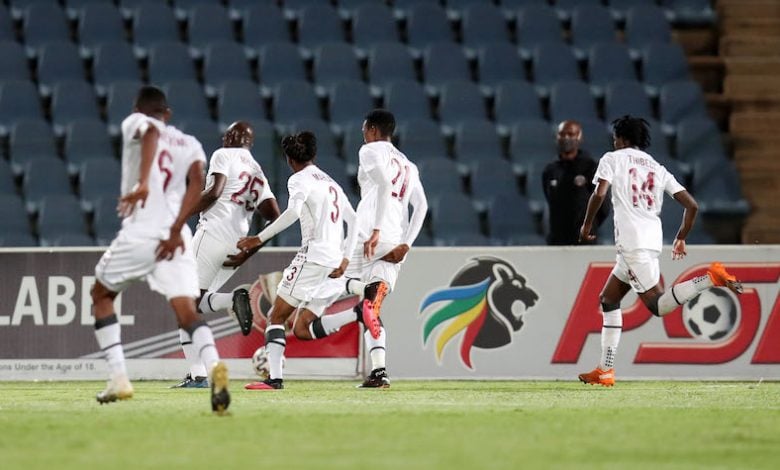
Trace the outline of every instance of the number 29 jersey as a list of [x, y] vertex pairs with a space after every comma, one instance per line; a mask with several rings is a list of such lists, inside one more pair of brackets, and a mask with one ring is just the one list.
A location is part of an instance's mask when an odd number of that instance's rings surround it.
[[651, 155], [635, 148], [626, 148], [607, 153], [601, 158], [593, 180], [595, 185], [601, 178], [611, 184], [612, 201], [614, 210], [615, 240], [617, 247], [624, 251], [630, 251], [643, 249], [661, 251], [663, 242], [661, 221], [659, 217], [662, 208], [664, 191], [671, 196], [685, 189], [665, 167], [657, 162]]
[[246, 236], [254, 210], [261, 202], [274, 197], [268, 181], [259, 165], [248, 150], [243, 148], [220, 148], [214, 152], [211, 158], [207, 177], [206, 188], [211, 187], [214, 183], [215, 174], [225, 175], [226, 179], [224, 188], [220, 196], [211, 207], [201, 213], [198, 226], [198, 230], [203, 230], [232, 245], [241, 237]]

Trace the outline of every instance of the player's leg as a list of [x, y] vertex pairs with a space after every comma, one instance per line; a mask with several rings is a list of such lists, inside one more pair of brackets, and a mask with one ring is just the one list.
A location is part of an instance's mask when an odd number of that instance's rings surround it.
[[740, 295], [743, 289], [741, 283], [732, 275], [727, 272], [722, 264], [717, 262], [711, 264], [707, 274], [700, 276], [675, 284], [666, 291], [660, 285], [644, 294], [639, 296], [652, 313], [657, 316], [665, 316], [694, 298], [701, 292], [715, 286], [725, 287]]
[[[386, 388], [390, 386], [390, 380], [386, 368], [386, 351], [387, 333], [380, 318], [376, 316], [370, 316], [376, 323], [376, 332], [367, 326], [367, 330], [364, 334], [364, 339], [371, 363], [371, 372], [360, 386], [362, 388]], [[364, 301], [362, 305], [363, 310], [362, 321], [367, 322], [366, 308], [373, 308], [378, 313], [382, 300], [394, 289], [400, 270], [400, 264], [385, 262], [387, 261], [376, 260], [370, 264], [368, 274], [369, 286], [377, 286], [377, 296], [372, 304], [368, 304]]]
[[275, 390], [283, 388], [283, 360], [286, 343], [285, 323], [295, 311], [300, 302], [297, 300], [279, 292], [269, 315], [268, 322], [265, 333], [265, 339], [268, 356], [269, 366], [269, 378], [263, 381], [246, 384], [245, 389], [252, 390]]
[[99, 346], [105, 354], [109, 372], [109, 379], [106, 389], [97, 395], [97, 401], [102, 404], [132, 398], [133, 394], [133, 388], [128, 379], [123, 348], [121, 341], [121, 328], [114, 310], [114, 300], [118, 294], [104, 286], [100, 281], [96, 281], [91, 290], [91, 294], [93, 305], [95, 335]]

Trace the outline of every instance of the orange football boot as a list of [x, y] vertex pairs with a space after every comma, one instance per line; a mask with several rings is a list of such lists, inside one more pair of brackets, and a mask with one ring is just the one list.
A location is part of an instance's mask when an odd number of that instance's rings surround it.
[[607, 370], [603, 370], [598, 367], [590, 372], [580, 374], [578, 377], [580, 381], [586, 384], [598, 384], [607, 387], [612, 387], [615, 383], [614, 367]]
[[707, 273], [713, 284], [713, 285], [727, 288], [736, 294], [741, 294], [743, 291], [743, 287], [741, 282], [737, 280], [735, 276], [728, 273], [722, 263], [717, 262], [713, 262], [708, 269]]

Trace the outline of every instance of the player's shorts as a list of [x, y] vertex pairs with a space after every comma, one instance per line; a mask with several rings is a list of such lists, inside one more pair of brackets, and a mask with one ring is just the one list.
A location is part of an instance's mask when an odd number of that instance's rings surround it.
[[197, 298], [200, 294], [198, 288], [197, 266], [192, 247], [192, 234], [186, 226], [182, 233], [185, 249], [184, 254], [179, 249], [171, 261], [157, 261], [155, 252], [160, 242], [159, 238], [151, 236], [142, 237], [135, 234], [130, 234], [121, 230], [96, 265], [95, 274], [98, 281], [111, 291], [118, 293], [123, 291], [134, 282], [145, 279], [151, 289], [165, 296], [167, 300], [179, 297]]
[[233, 268], [226, 268], [221, 265], [226, 261], [228, 254], [237, 254], [236, 242], [230, 243], [215, 236], [203, 229], [198, 229], [193, 238], [193, 246], [197, 263], [198, 278], [199, 289], [209, 291], [214, 291], [218, 289], [228, 281], [238, 269]]
[[277, 294], [290, 305], [294, 307], [298, 307], [307, 302], [317, 297], [330, 274], [334, 269], [314, 263], [306, 261], [306, 256], [305, 249], [301, 249], [297, 254], [289, 266], [283, 271], [282, 278], [277, 287]]
[[655, 287], [660, 282], [660, 276], [659, 251], [642, 249], [627, 252], [623, 251], [618, 253], [616, 259], [616, 264], [611, 273], [621, 281], [631, 286], [634, 291], [641, 294]]
[[380, 259], [398, 245], [396, 244], [391, 244], [380, 242], [377, 247], [374, 257], [371, 259], [365, 259], [363, 252], [363, 243], [358, 243], [348, 265], [345, 275], [352, 278], [357, 278], [364, 282], [368, 282], [383, 281], [387, 283], [391, 291], [393, 290], [403, 263], [391, 263]]

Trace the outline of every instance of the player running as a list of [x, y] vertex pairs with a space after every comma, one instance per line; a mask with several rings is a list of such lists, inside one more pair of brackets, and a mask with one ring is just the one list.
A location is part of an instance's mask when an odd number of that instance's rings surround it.
[[[337, 278], [343, 275], [357, 240], [355, 213], [341, 187], [314, 164], [316, 153], [316, 137], [310, 132], [305, 131], [295, 135], [283, 137], [281, 147], [294, 174], [288, 180], [289, 203], [280, 217], [256, 236], [242, 238], [236, 246], [244, 252], [251, 252], [300, 219], [302, 239], [302, 246], [289, 266], [284, 270], [282, 278], [277, 288], [277, 296], [269, 317], [266, 333], [266, 347], [268, 351], [270, 371], [269, 378], [262, 382], [250, 383], [244, 388], [258, 390], [283, 389], [282, 359], [286, 344], [285, 322], [298, 308], [302, 314], [320, 316], [324, 311], [322, 288], [328, 278]], [[343, 225], [345, 221], [348, 227], [348, 235], [345, 241]]]
[[121, 229], [95, 267], [96, 281], [91, 291], [95, 320], [95, 334], [99, 345], [106, 355], [110, 376], [106, 389], [96, 395], [100, 404], [132, 398], [134, 389], [128, 379], [119, 325], [113, 303], [117, 295], [135, 281], [146, 279], [151, 289], [164, 295], [174, 310], [179, 326], [190, 339], [202, 362], [209, 367], [212, 411], [222, 415], [230, 404], [227, 367], [219, 358], [211, 330], [197, 315], [195, 300], [199, 294], [194, 251], [192, 247], [192, 234], [186, 223], [187, 218], [194, 213], [203, 184], [204, 152], [197, 140], [165, 124], [171, 115], [164, 93], [156, 87], [145, 86], [138, 92], [133, 111], [121, 124], [123, 141], [121, 196], [118, 211], [123, 220]]
[[[247, 235], [253, 215], [260, 215], [265, 221], [273, 221], [279, 216], [280, 211], [267, 179], [262, 170], [250, 152], [254, 139], [253, 131], [249, 123], [240, 121], [229, 126], [223, 137], [223, 148], [216, 150], [211, 157], [205, 190], [201, 194], [196, 210], [200, 213], [199, 225], [193, 238], [193, 246], [197, 257], [200, 298], [197, 303], [201, 313], [214, 313], [232, 308], [244, 336], [251, 332], [252, 315], [247, 289], [238, 289], [230, 293], [214, 292], [225, 284], [236, 271], [256, 250], [245, 252], [236, 249], [236, 244], [240, 238]], [[179, 329], [180, 338], [185, 357], [190, 365], [190, 371], [181, 382], [171, 388], [208, 388], [206, 368], [201, 361], [186, 331]]]
[[583, 240], [593, 241], [596, 236], [591, 234], [593, 220], [611, 185], [617, 255], [616, 264], [600, 295], [602, 312], [604, 319], [601, 336], [602, 352], [598, 367], [591, 372], [580, 374], [579, 379], [584, 383], [611, 386], [615, 383], [614, 362], [622, 327], [621, 301], [631, 288], [653, 314], [660, 317], [666, 315], [693, 298], [700, 292], [714, 286], [724, 286], [738, 294], [742, 293], [742, 284], [719, 263], [712, 263], [707, 274], [674, 285], [666, 292], [660, 282], [659, 256], [662, 248], [662, 226], [659, 216], [665, 191], [684, 207], [683, 219], [672, 246], [672, 260], [683, 259], [687, 253], [685, 239], [693, 226], [698, 207], [696, 201], [674, 177], [650, 155], [643, 151], [650, 144], [648, 124], [644, 119], [625, 116], [614, 121], [613, 139], [615, 151], [606, 153], [600, 160], [593, 182], [597, 186], [590, 198], [580, 235]]

